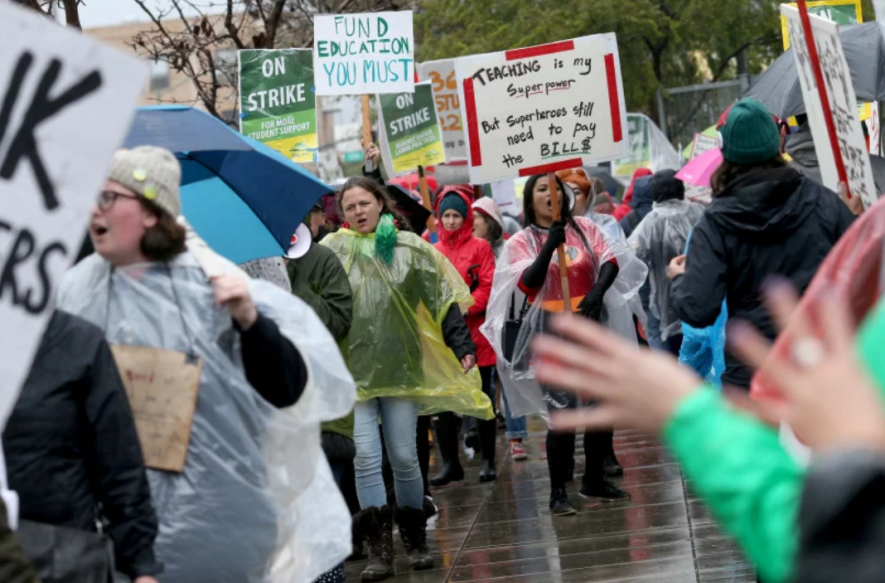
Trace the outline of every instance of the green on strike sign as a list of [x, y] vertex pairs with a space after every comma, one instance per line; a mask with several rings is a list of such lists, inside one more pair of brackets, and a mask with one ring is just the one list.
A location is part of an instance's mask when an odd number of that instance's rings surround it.
[[376, 96], [380, 105], [381, 123], [384, 130], [384, 142], [389, 152], [389, 156], [385, 157], [385, 162], [390, 161], [388, 169], [397, 175], [413, 171], [419, 166], [429, 166], [445, 162], [444, 146], [430, 83], [415, 84], [415, 93], [404, 93], [384, 94]]
[[267, 145], [295, 162], [316, 162], [318, 146], [312, 51], [308, 49], [251, 50], [238, 50], [239, 64], [240, 132]]

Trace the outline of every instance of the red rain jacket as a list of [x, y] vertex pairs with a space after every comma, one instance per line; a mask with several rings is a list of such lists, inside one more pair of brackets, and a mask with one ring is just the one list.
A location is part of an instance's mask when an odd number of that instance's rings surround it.
[[448, 194], [454, 192], [462, 198], [467, 206], [467, 215], [461, 227], [455, 231], [445, 231], [441, 221], [437, 221], [439, 241], [433, 245], [452, 262], [469, 287], [475, 278], [477, 285], [472, 293], [474, 303], [466, 315], [465, 319], [477, 348], [477, 366], [492, 366], [496, 364], [496, 355], [491, 345], [479, 329], [485, 320], [485, 314], [491, 293], [495, 266], [495, 261], [491, 245], [485, 240], [473, 236], [474, 212], [472, 208], [472, 188], [469, 192], [462, 186], [446, 186], [438, 195], [435, 208], [437, 216], [440, 201]]
[[647, 168], [638, 168], [634, 173], [631, 179], [631, 182], [626, 190], [621, 204], [617, 207], [612, 215], [615, 219], [619, 221], [629, 214], [634, 209], [631, 205], [633, 196], [634, 183], [640, 178], [654, 174]]

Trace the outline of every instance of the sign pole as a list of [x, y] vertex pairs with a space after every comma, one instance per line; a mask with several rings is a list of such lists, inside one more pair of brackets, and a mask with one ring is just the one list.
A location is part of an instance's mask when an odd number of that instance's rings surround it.
[[[571, 300], [565, 250], [564, 244], [560, 244], [557, 249], [563, 295], [563, 311], [567, 313], [571, 311]], [[547, 174], [549, 187], [551, 194], [551, 200], [553, 212], [553, 220], [557, 221], [561, 220], [560, 198], [557, 185], [557, 176], [553, 171]]]
[[[361, 97], [362, 111], [362, 143], [364, 151], [373, 143], [372, 136], [370, 110], [369, 95], [364, 93]], [[365, 159], [364, 164], [366, 171], [370, 173], [374, 171], [374, 165], [372, 161]]]
[[[821, 103], [828, 133], [835, 160], [839, 181], [848, 185], [847, 174], [839, 145], [831, 108], [828, 96], [811, 24], [806, 5], [806, 0], [798, 0], [798, 9], [816, 85]], [[849, 189], [848, 198], [853, 198]]]
[[431, 235], [431, 242], [435, 242], [434, 237], [436, 230], [436, 220], [433, 215], [433, 211], [429, 193], [429, 189], [423, 166], [419, 165], [417, 169], [419, 178], [419, 189], [423, 204], [427, 209], [431, 211], [431, 215], [427, 220], [426, 226], [429, 234]]

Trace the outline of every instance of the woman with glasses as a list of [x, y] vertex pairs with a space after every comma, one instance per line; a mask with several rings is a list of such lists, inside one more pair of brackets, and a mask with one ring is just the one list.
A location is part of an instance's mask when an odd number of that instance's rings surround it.
[[[149, 146], [118, 152], [90, 221], [89, 232], [96, 252], [69, 272], [61, 285], [58, 306], [102, 328], [125, 379], [131, 374], [155, 374], [173, 390], [158, 393], [161, 400], [193, 389], [196, 393], [192, 417], [179, 425], [168, 443], [184, 447], [180, 456], [159, 455], [151, 448], [144, 448], [150, 488], [160, 527], [155, 546], [158, 559], [165, 564], [164, 583], [207, 581], [267, 582], [271, 568], [311, 580], [344, 559], [348, 551], [349, 517], [319, 447], [319, 422], [344, 415], [352, 405], [355, 388], [333, 340], [314, 313], [300, 300], [266, 282], [252, 280], [191, 236], [178, 221], [180, 166], [171, 152]], [[311, 557], [309, 563], [275, 563], [279, 557]], [[298, 506], [308, 486], [314, 511]], [[180, 407], [163, 415], [183, 414]]]

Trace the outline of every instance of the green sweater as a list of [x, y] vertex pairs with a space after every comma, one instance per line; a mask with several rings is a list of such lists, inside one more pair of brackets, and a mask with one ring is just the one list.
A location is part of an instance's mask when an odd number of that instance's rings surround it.
[[[292, 293], [310, 305], [338, 343], [344, 350], [352, 319], [352, 290], [347, 274], [336, 255], [330, 248], [314, 243], [306, 254], [299, 259], [287, 260], [287, 269], [292, 289]], [[352, 413], [342, 419], [322, 424], [322, 431], [329, 431], [342, 434], [352, 439], [354, 420]]]
[[[732, 410], [712, 388], [705, 388], [684, 399], [665, 428], [664, 439], [681, 463], [697, 494], [703, 498], [713, 514], [728, 532], [735, 537], [766, 583], [785, 583], [793, 578], [799, 542], [798, 517], [806, 471], [795, 462], [780, 444], [778, 431], [745, 414]], [[885, 359], [880, 357], [885, 343], [885, 302], [880, 302], [859, 332], [857, 345], [860, 359], [885, 394]]]

